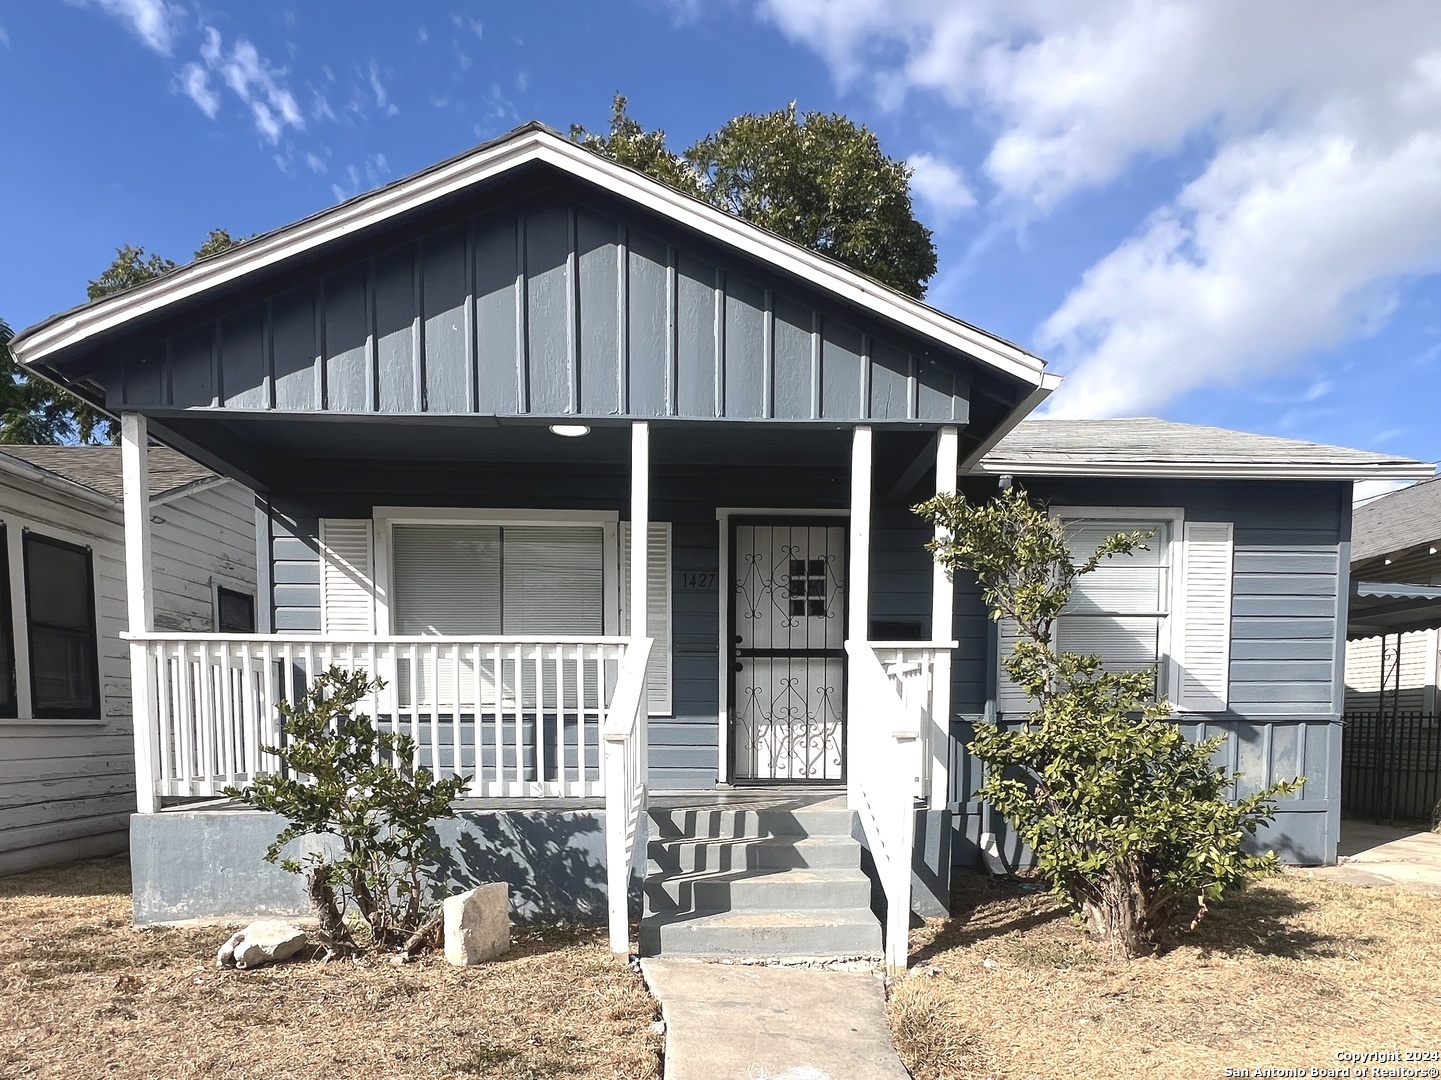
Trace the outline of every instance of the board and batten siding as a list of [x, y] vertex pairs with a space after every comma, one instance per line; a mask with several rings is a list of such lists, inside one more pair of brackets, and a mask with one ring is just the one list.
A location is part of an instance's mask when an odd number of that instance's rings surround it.
[[[128, 646], [118, 636], [127, 626], [122, 514], [119, 506], [80, 500], [18, 478], [0, 477], [0, 518], [12, 536], [25, 529], [91, 548], [96, 592], [101, 715], [84, 721], [0, 720], [0, 875], [83, 857], [124, 851], [127, 847], [129, 819], [136, 805]], [[213, 631], [213, 585], [218, 584], [254, 595], [256, 588], [253, 495], [236, 483], [227, 481], [152, 507], [152, 537], [156, 624], [161, 629]], [[15, 638], [24, 636], [23, 581], [11, 579]]]
[[[1045, 504], [1084, 507], [1181, 507], [1187, 522], [1229, 522], [1234, 526], [1228, 700], [1224, 710], [1181, 713], [1180, 720], [1189, 737], [1228, 736], [1220, 760], [1241, 775], [1237, 794], [1244, 795], [1283, 779], [1305, 776], [1305, 788], [1281, 802], [1277, 820], [1259, 836], [1262, 846], [1274, 846], [1285, 862], [1333, 862], [1339, 833], [1341, 717], [1350, 532], [1350, 485], [1335, 482], [1027, 479], [1025, 488]], [[981, 771], [963, 750], [974, 722], [987, 716], [995, 689], [996, 635], [975, 595], [968, 614], [958, 592], [957, 623], [988, 630], [991, 672], [985, 693], [975, 681], [957, 679], [952, 691], [955, 704], [951, 806], [957, 817], [957, 863], [977, 862], [982, 810], [973, 794]]]
[[[446, 226], [402, 245], [370, 253], [334, 270], [202, 323], [177, 329], [121, 360], [119, 376], [105, 379], [111, 408], [412, 414], [967, 422], [974, 363], [896, 332], [879, 335], [825, 306], [801, 286], [763, 280], [763, 272], [705, 257], [679, 237], [664, 237], [572, 202], [544, 200]], [[997, 382], [992, 394], [1013, 395]]]

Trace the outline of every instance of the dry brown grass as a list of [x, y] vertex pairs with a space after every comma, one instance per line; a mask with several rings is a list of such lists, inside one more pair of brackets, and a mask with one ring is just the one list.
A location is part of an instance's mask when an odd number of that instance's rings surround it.
[[1232, 1069], [1337, 1067], [1337, 1050], [1441, 1050], [1441, 897], [1391, 888], [1368, 889], [1286, 874], [1214, 907], [1197, 932], [1182, 934], [1156, 956], [1127, 963], [1104, 958], [1088, 945], [1081, 930], [1042, 892], [966, 874], [955, 888], [952, 919], [912, 933], [912, 972], [894, 986], [888, 1008], [897, 1047], [918, 1080], [973, 1078], [1061, 1080], [1102, 1076], [1215, 1078]]
[[132, 929], [128, 862], [112, 858], [0, 880], [0, 1077], [226, 1077], [274, 1080], [369, 1078], [495, 1078], [499, 1080], [608, 1077], [658, 1079], [661, 1038], [649, 1032], [656, 1010], [638, 975], [610, 955], [602, 932], [587, 928], [518, 929], [511, 952], [496, 962], [469, 969], [450, 968], [437, 954], [413, 965], [296, 963], [250, 972], [216, 970], [213, 956], [229, 929]]

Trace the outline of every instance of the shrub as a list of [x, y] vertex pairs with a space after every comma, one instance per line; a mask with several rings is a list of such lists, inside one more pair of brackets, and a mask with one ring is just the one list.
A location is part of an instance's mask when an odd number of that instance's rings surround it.
[[1030, 849], [1053, 892], [1080, 914], [1091, 936], [1111, 951], [1133, 957], [1155, 942], [1156, 934], [1194, 905], [1193, 927], [1209, 903], [1249, 877], [1275, 872], [1275, 854], [1253, 855], [1243, 850], [1244, 841], [1275, 814], [1275, 798], [1295, 790], [1302, 781], [1284, 782], [1236, 802], [1228, 797], [1237, 778], [1213, 762], [1225, 736], [1190, 742], [1171, 719], [1170, 705], [1154, 698], [1155, 672], [1106, 672], [1098, 658], [1054, 651], [1052, 632], [1077, 580], [1107, 560], [1143, 548], [1148, 534], [1113, 534], [1084, 562], [1074, 562], [1063, 527], [1014, 488], [983, 504], [972, 504], [962, 496], [939, 496], [915, 508], [922, 517], [949, 530], [949, 538], [930, 547], [944, 567], [974, 571], [993, 619], [1014, 619], [1018, 641], [1004, 665], [1007, 676], [1035, 703], [1022, 728], [978, 724], [970, 750], [988, 769], [978, 794], [1006, 818]]
[[[385, 685], [363, 671], [347, 672], [333, 667], [316, 678], [299, 704], [279, 703], [285, 746], [263, 748], [282, 762], [281, 771], [259, 777], [251, 786], [226, 792], [256, 808], [281, 815], [289, 822], [266, 850], [265, 860], [305, 877], [307, 896], [320, 925], [321, 938], [331, 956], [353, 952], [361, 945], [342, 916], [352, 910], [362, 923], [370, 945], [413, 951], [431, 937], [437, 924], [429, 908], [424, 866], [434, 856], [433, 821], [454, 816], [452, 801], [466, 788], [468, 777], [437, 780], [430, 770], [415, 766], [416, 744], [407, 735], [379, 730], [370, 716], [356, 713], [356, 703]], [[304, 836], [336, 837], [340, 851], [318, 850], [299, 858], [280, 858], [284, 845]]]

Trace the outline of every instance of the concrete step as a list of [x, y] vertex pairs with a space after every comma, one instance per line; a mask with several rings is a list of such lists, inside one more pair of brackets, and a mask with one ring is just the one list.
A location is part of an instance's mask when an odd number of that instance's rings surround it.
[[771, 836], [851, 836], [853, 815], [842, 800], [828, 800], [822, 803], [773, 806], [758, 808], [682, 808], [649, 810], [651, 836], [660, 838], [731, 839]]
[[772, 871], [741, 870], [724, 873], [701, 872], [651, 877], [645, 884], [645, 913], [760, 911], [854, 908], [865, 909], [870, 904], [871, 880], [858, 868], [796, 869]]
[[640, 923], [640, 947], [642, 955], [737, 957], [757, 959], [827, 958], [880, 955], [882, 948], [880, 924], [868, 910], [845, 909], [759, 912], [732, 912], [704, 915], [685, 913], [649, 916]]
[[791, 836], [729, 839], [653, 839], [648, 842], [648, 877], [701, 871], [722, 873], [748, 869], [811, 869], [856, 868], [861, 864], [859, 843], [849, 837], [795, 837]]

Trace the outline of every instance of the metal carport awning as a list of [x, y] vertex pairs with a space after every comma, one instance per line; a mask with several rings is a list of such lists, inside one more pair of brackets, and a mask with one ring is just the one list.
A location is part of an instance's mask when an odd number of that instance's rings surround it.
[[1441, 585], [1426, 585], [1386, 582], [1352, 582], [1347, 629], [1348, 640], [1383, 634], [1441, 628]]

